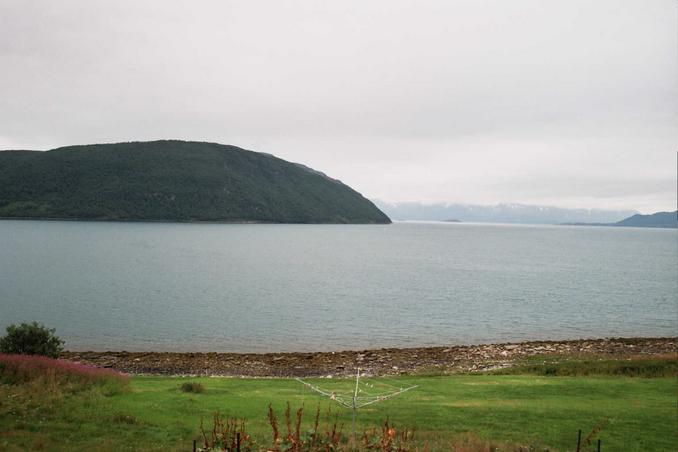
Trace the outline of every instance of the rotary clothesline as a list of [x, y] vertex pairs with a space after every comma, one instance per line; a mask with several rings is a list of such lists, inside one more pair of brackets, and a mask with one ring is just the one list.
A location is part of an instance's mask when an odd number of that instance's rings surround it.
[[[354, 398], [355, 400], [355, 405], [359, 408], [379, 401], [386, 400], [416, 387], [416, 386], [400, 388], [390, 385], [395, 390], [388, 392], [381, 392], [373, 393], [360, 387], [355, 391], [323, 389], [313, 384], [306, 382], [299, 378], [295, 379], [312, 390], [319, 393], [348, 408], [352, 408]], [[374, 384], [368, 386], [374, 387]]]
[[[399, 387], [386, 383], [377, 381], [369, 383], [363, 382], [363, 387], [360, 386], [360, 370], [358, 369], [356, 377], [355, 387], [353, 391], [341, 390], [330, 390], [321, 388], [316, 385], [304, 381], [300, 378], [295, 379], [308, 388], [320, 394], [329, 398], [344, 407], [352, 409], [353, 415], [353, 434], [354, 442], [356, 437], [355, 424], [357, 409], [379, 402], [384, 401], [398, 395], [417, 387], [416, 385], [408, 387]], [[389, 392], [381, 392], [373, 393], [365, 388], [375, 389], [375, 386], [387, 387], [394, 388]], [[380, 389], [376, 388], [377, 392]]]

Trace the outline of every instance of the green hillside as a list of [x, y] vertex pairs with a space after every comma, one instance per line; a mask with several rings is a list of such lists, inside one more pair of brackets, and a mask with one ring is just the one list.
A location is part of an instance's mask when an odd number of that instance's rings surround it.
[[270, 155], [213, 143], [174, 141], [152, 141], [63, 147], [45, 152], [33, 151], [0, 151], [0, 217], [117, 220], [270, 222], [275, 223], [390, 223], [389, 218], [360, 194], [342, 183], [301, 165], [288, 162]]

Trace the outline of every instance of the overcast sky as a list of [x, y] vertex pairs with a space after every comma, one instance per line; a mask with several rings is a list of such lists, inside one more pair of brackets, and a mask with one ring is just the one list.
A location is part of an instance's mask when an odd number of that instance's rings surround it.
[[473, 0], [207, 1], [60, 1], [0, 0], [0, 149], [49, 149], [62, 145], [171, 138], [220, 142], [266, 152], [305, 164], [344, 181], [368, 197], [391, 201], [455, 202], [485, 204], [505, 202], [591, 208], [626, 208], [642, 211], [675, 210], [678, 137], [678, 3], [674, 0]]

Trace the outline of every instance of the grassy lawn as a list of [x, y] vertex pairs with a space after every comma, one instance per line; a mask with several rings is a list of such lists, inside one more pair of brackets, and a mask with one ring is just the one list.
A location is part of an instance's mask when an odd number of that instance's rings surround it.
[[[610, 421], [599, 434], [605, 451], [676, 451], [676, 378], [642, 378], [599, 376], [463, 375], [463, 376], [378, 378], [371, 382], [398, 386], [419, 385], [419, 387], [396, 398], [362, 409], [358, 418], [359, 429], [378, 426], [387, 417], [397, 427], [417, 427], [417, 439], [430, 441], [434, 449], [443, 450], [454, 437], [469, 431], [480, 437], [499, 442], [547, 447], [553, 450], [574, 450], [578, 429], [583, 429], [583, 436], [602, 421]], [[304, 424], [308, 429], [318, 403], [325, 412], [330, 402], [290, 379], [184, 378], [176, 377], [133, 377], [128, 391], [110, 396], [96, 390], [46, 397], [35, 388], [29, 390], [19, 385], [0, 385], [0, 449], [15, 450], [37, 449], [54, 450], [190, 450], [193, 438], [197, 438], [201, 416], [210, 425], [212, 413], [218, 409], [225, 417], [245, 418], [248, 432], [261, 442], [270, 443], [271, 431], [267, 418], [268, 403], [272, 403], [283, 427], [286, 402], [291, 402], [293, 411], [303, 403], [305, 407]], [[325, 388], [351, 390], [352, 380], [319, 379], [311, 381]], [[333, 405], [345, 432], [349, 432], [351, 419], [349, 410]], [[178, 388], [187, 381], [202, 383], [205, 393], [185, 393]]]

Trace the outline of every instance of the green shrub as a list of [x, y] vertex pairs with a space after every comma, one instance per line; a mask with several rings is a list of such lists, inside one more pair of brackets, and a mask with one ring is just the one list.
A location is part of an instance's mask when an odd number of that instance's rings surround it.
[[182, 392], [195, 393], [204, 393], [205, 389], [203, 385], [199, 383], [191, 382], [186, 382], [188, 383], [183, 383], [180, 388]]
[[36, 322], [29, 323], [22, 323], [18, 326], [13, 324], [6, 328], [7, 333], [4, 337], [0, 338], [0, 352], [8, 354], [41, 355], [54, 358], [58, 357], [63, 348], [64, 341], [54, 334], [55, 330], [46, 328], [45, 326]]

